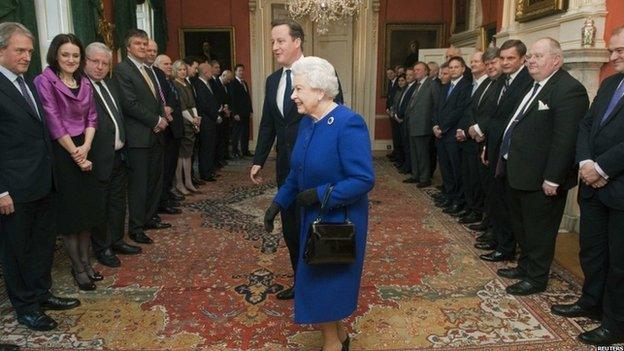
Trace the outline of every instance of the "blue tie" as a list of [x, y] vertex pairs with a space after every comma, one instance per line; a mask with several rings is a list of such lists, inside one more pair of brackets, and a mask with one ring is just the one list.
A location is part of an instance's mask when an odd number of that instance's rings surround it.
[[451, 83], [448, 90], [447, 95], [447, 99], [450, 96], [455, 86], [455, 84]]
[[21, 93], [28, 104], [36, 115], [40, 118], [38, 111], [29, 93], [23, 77], [19, 76], [18, 75], [17, 80], [17, 81], [21, 91]]
[[289, 69], [288, 69], [284, 72], [286, 72], [286, 85], [284, 93], [283, 104], [283, 112], [284, 116], [285, 116], [287, 109], [287, 108], [291, 102], [292, 101], [290, 97], [292, 93], [291, 71], [290, 69]]
[[609, 104], [607, 109], [601, 119], [600, 126], [602, 127], [606, 122], [613, 111], [624, 94], [624, 80], [620, 82], [619, 86], [612, 97]]

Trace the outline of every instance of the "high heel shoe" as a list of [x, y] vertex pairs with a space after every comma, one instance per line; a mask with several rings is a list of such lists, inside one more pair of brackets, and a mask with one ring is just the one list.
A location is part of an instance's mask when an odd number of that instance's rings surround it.
[[183, 195], [188, 195], [190, 194], [189, 190], [185, 188], [186, 187], [180, 185], [176, 185], [176, 189]]
[[88, 283], [80, 283], [77, 277], [77, 274], [84, 273], [86, 273], [84, 271], [76, 273], [76, 272], [72, 267], [71, 272], [71, 273], [74, 279], [80, 290], [87, 291], [92, 291], [96, 289], [96, 286], [90, 279]]
[[192, 187], [186, 186], [187, 190], [191, 192], [193, 194], [201, 194], [202, 192], [198, 189], [194, 187]]
[[98, 281], [102, 281], [104, 278], [104, 276], [98, 271], [96, 271], [91, 268], [92, 272], [93, 270], [93, 275], [89, 274], [88, 270], [85, 270], [86, 273], [89, 278], [92, 282]]

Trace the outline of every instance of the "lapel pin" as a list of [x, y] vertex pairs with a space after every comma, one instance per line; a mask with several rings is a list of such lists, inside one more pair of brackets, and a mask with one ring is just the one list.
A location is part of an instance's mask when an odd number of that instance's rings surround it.
[[332, 116], [331, 115], [328, 119], [327, 124], [329, 125], [333, 124], [334, 120], [334, 117]]

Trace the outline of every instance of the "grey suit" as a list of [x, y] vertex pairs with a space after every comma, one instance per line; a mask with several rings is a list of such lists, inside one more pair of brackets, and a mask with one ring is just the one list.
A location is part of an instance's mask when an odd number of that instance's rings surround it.
[[406, 110], [406, 120], [409, 139], [412, 174], [412, 178], [416, 179], [420, 182], [428, 182], [432, 176], [430, 151], [432, 134], [432, 123], [433, 113], [437, 110], [437, 106], [439, 95], [439, 85], [427, 78], [412, 96]]

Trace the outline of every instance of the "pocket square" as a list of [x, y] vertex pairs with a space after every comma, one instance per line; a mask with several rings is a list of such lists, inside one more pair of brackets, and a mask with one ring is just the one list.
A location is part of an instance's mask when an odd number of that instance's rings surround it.
[[538, 109], [539, 111], [544, 110], [549, 110], [549, 106], [541, 101], [542, 100], [538, 100]]

